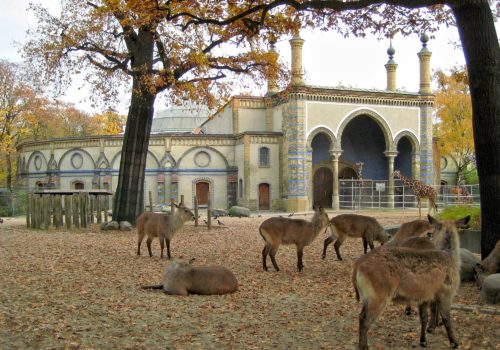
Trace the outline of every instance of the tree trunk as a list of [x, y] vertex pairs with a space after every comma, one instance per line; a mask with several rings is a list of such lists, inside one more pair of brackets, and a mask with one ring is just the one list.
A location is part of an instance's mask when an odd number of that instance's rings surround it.
[[135, 78], [133, 86], [131, 103], [128, 114], [122, 149], [118, 183], [115, 196], [115, 204], [113, 214], [113, 221], [127, 221], [134, 225], [137, 217], [143, 212], [144, 202], [144, 194], [145, 170], [150, 134], [154, 111], [154, 103], [156, 95], [149, 93], [146, 87], [139, 87], [137, 81], [141, 78]]
[[489, 254], [500, 237], [500, 212], [498, 208], [500, 196], [500, 49], [491, 11], [487, 1], [463, 1], [456, 5], [451, 4], [457, 23], [463, 47], [468, 70], [473, 112], [473, 129], [481, 199], [481, 253], [483, 258]]
[[9, 191], [12, 191], [12, 160], [11, 155], [8, 151], [6, 155], [7, 171], [6, 182], [6, 186]]

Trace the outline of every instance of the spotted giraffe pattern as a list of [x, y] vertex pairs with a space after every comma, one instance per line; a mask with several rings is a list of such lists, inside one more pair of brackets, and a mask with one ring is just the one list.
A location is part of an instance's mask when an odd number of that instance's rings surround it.
[[399, 170], [395, 170], [393, 174], [394, 177], [400, 179], [406, 186], [412, 190], [417, 200], [418, 205], [419, 209], [419, 217], [421, 217], [421, 198], [427, 198], [429, 202], [429, 213], [432, 207], [435, 213], [437, 212], [436, 198], [437, 194], [434, 188], [418, 180], [408, 178], [401, 174]]

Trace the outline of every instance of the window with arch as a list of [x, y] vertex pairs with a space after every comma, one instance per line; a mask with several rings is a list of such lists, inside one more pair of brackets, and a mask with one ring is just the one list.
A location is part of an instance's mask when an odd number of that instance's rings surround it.
[[85, 187], [84, 183], [81, 181], [75, 181], [73, 184], [73, 189], [78, 190], [83, 190]]
[[239, 179], [239, 197], [242, 198], [243, 196], [243, 180], [241, 179]]
[[267, 167], [270, 165], [270, 161], [269, 156], [270, 152], [269, 148], [265, 147], [261, 147], [259, 150], [259, 166], [262, 167]]

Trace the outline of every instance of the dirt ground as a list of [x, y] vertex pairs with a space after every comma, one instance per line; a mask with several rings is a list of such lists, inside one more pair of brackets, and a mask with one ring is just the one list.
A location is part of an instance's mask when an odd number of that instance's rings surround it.
[[[304, 252], [304, 269], [300, 274], [296, 269], [296, 252], [294, 246], [282, 246], [276, 256], [281, 272], [270, 271], [262, 272], [261, 255], [263, 241], [258, 232], [259, 225], [267, 216], [250, 218], [219, 218], [224, 225], [213, 227], [211, 231], [188, 222], [172, 241], [172, 255], [176, 258], [196, 258], [195, 265], [222, 264], [234, 272], [239, 282], [239, 292], [223, 296], [170, 296], [158, 291], [141, 290], [140, 285], [159, 283], [162, 271], [170, 262], [159, 258], [159, 244], [157, 240], [153, 243], [154, 258], [150, 258], [143, 243], [143, 256], [136, 256], [136, 232], [101, 232], [97, 226], [75, 232], [61, 230], [37, 231], [27, 230], [22, 219], [6, 220], [0, 227], [0, 349], [293, 349], [356, 349], [360, 305], [356, 301], [350, 280], [352, 264], [362, 253], [362, 243], [358, 240], [347, 240], [341, 248], [345, 261], [336, 261], [333, 245], [329, 247], [326, 260], [320, 258], [325, 234], [321, 234]], [[390, 305], [369, 332], [369, 343], [372, 349], [401, 349], [418, 348], [418, 315], [405, 316], [403, 305]], [[500, 316], [454, 310], [452, 314], [455, 331], [463, 349], [500, 349]], [[363, 212], [375, 216], [385, 225], [398, 224], [416, 218], [416, 211], [396, 212]], [[479, 304], [479, 292], [473, 283], [463, 283], [455, 303], [473, 305]], [[443, 327], [428, 337], [429, 349], [449, 349], [449, 344]], [[297, 216], [309, 220], [311, 216]]]

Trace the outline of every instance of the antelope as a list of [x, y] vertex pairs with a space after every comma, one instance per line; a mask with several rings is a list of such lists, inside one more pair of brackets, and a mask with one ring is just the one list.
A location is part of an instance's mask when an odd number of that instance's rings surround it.
[[[418, 237], [422, 237], [423, 235], [427, 235], [427, 237], [431, 237], [434, 231], [434, 226], [429, 223], [429, 221], [423, 220], [414, 220], [409, 222], [403, 223], [398, 230], [394, 235], [386, 244], [386, 246], [400, 246], [404, 242], [411, 238]], [[414, 240], [410, 240], [410, 246], [412, 242], [426, 242], [428, 241]]]
[[238, 283], [234, 274], [228, 269], [222, 266], [195, 266], [191, 265], [194, 258], [188, 262], [177, 260], [170, 264], [164, 271], [162, 278], [162, 284], [157, 285], [141, 286], [144, 289], [163, 289], [164, 292], [171, 295], [180, 295], [187, 296], [189, 293], [207, 295], [219, 295], [236, 292], [238, 288]]
[[302, 260], [304, 247], [311, 244], [320, 232], [327, 228], [329, 221], [328, 216], [322, 207], [314, 208], [314, 214], [310, 222], [300, 219], [293, 219], [281, 217], [272, 217], [264, 221], [259, 228], [259, 232], [265, 242], [265, 245], [262, 252], [263, 262], [263, 270], [268, 271], [266, 262], [268, 253], [269, 254], [273, 265], [276, 271], [280, 271], [275, 258], [276, 252], [281, 244], [289, 245], [295, 243], [297, 251], [297, 267], [300, 272], [304, 266]]
[[491, 274], [498, 273], [500, 272], [500, 240], [498, 240], [494, 248], [486, 258], [482, 260], [480, 264], [477, 264], [474, 270], [474, 274], [477, 282], [481, 288], [485, 277]]
[[421, 326], [420, 337], [420, 345], [425, 347], [427, 343], [426, 336], [426, 329], [428, 318], [428, 306], [431, 302], [435, 304], [443, 320], [451, 346], [456, 348], [459, 344], [453, 333], [450, 316], [451, 305], [460, 283], [460, 247], [457, 229], [469, 221], [470, 216], [454, 221], [440, 221], [428, 215], [429, 222], [435, 226], [436, 244], [437, 249], [445, 248], [445, 250], [419, 250], [402, 247], [386, 247], [374, 250], [358, 259], [354, 265], [352, 278], [357, 300], [362, 300], [362, 308], [359, 318], [359, 349], [363, 350], [368, 349], [367, 333], [371, 325], [384, 310], [390, 300], [398, 302], [416, 302], [418, 306]]
[[326, 259], [326, 253], [328, 245], [335, 239], [334, 247], [338, 260], [343, 260], [340, 254], [339, 248], [347, 237], [353, 237], [362, 238], [363, 242], [364, 252], [366, 254], [368, 244], [373, 251], [374, 247], [374, 240], [379, 241], [382, 245], [389, 240], [390, 236], [385, 231], [375, 218], [367, 216], [355, 214], [341, 214], [331, 219], [330, 224], [331, 235], [325, 239], [322, 259]]
[[187, 221], [194, 220], [194, 215], [187, 207], [175, 205], [178, 209], [175, 213], [165, 214], [161, 213], [145, 212], [140, 215], [136, 220], [138, 237], [138, 242], [137, 255], [141, 255], [140, 251], [142, 240], [146, 234], [148, 237], [146, 242], [148, 247], [149, 257], [153, 256], [151, 249], [151, 243], [154, 238], [158, 237], [160, 242], [161, 250], [161, 258], [163, 258], [164, 243], [166, 240], [168, 260], [171, 258], [170, 246], [170, 242], [174, 235], [183, 225]]

